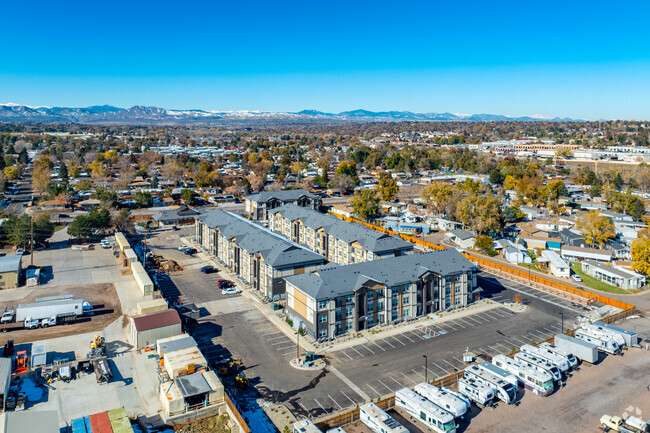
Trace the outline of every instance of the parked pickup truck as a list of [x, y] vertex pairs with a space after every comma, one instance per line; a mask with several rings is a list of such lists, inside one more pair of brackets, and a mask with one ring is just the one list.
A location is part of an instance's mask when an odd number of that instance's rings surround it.
[[77, 317], [75, 313], [63, 313], [56, 316], [50, 318], [46, 318], [41, 320], [40, 325], [43, 328], [47, 328], [45, 327], [60, 325], [73, 323]]
[[29, 317], [25, 319], [24, 324], [24, 328], [29, 329], [35, 329], [39, 327], [40, 321], [37, 319], [33, 319], [30, 317]]
[[5, 310], [0, 319], [0, 323], [5, 324], [5, 323], [9, 323], [13, 321], [15, 314], [15, 310], [6, 309]]
[[638, 418], [632, 416], [626, 419], [616, 416], [603, 415], [600, 420], [603, 430], [607, 431], [611, 430], [623, 433], [647, 433], [649, 429], [648, 423]]

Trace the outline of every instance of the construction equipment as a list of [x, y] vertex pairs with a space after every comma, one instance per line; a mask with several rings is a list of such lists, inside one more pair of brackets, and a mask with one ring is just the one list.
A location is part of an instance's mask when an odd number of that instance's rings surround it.
[[14, 374], [21, 374], [27, 372], [29, 368], [29, 358], [25, 349], [17, 352], [15, 362], [16, 363], [15, 367]]
[[106, 358], [97, 358], [92, 361], [93, 366], [95, 373], [97, 382], [101, 384], [108, 383], [112, 375], [108, 362]]
[[14, 339], [12, 338], [13, 339], [8, 339], [7, 343], [5, 343], [3, 351], [3, 357], [9, 357], [13, 356], [14, 352]]
[[235, 383], [239, 388], [244, 389], [248, 387], [249, 385], [249, 380], [243, 371], [239, 373], [238, 373], [236, 377], [235, 378]]
[[242, 365], [242, 359], [231, 360], [227, 360], [218, 366], [218, 371], [219, 375], [224, 376], [229, 374], [233, 374], [237, 372], [239, 367]]
[[95, 335], [93, 341], [91, 341], [90, 346], [91, 349], [96, 349], [105, 348], [105, 339], [104, 337], [99, 335]]

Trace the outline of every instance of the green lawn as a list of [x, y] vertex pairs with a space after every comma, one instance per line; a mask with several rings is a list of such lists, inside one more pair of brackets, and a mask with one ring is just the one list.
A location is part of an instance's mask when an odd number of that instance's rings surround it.
[[[571, 268], [573, 272], [581, 277], [583, 281], [582, 284], [590, 288], [601, 291], [618, 294], [628, 294], [629, 292], [623, 289], [608, 284], [598, 280], [584, 273], [579, 262], [570, 262], [574, 265]], [[575, 281], [576, 285], [581, 283], [576, 282]]]
[[539, 268], [536, 263], [529, 264], [519, 263], [519, 266], [526, 268], [530, 268], [532, 270], [543, 273], [548, 273], [548, 271], [544, 269]]

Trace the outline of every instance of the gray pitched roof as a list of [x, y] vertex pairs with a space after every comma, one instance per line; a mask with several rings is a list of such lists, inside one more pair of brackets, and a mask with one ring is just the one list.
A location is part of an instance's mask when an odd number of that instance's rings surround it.
[[393, 236], [370, 229], [360, 224], [350, 223], [331, 215], [321, 213], [314, 210], [290, 204], [287, 204], [268, 212], [272, 214], [279, 213], [284, 217], [292, 221], [299, 219], [306, 226], [315, 230], [323, 228], [327, 234], [332, 236], [349, 244], [356, 241], [365, 249], [377, 254], [398, 249], [412, 250], [414, 245], [396, 236]]
[[186, 206], [182, 206], [176, 209], [167, 209], [163, 210], [157, 214], [153, 218], [157, 221], [167, 221], [195, 217], [202, 214], [205, 211], [198, 209], [192, 209]]
[[19, 271], [20, 269], [22, 255], [11, 255], [7, 256], [0, 257], [0, 273], [15, 271]]
[[473, 238], [474, 236], [471, 232], [461, 229], [457, 229], [450, 232], [452, 233], [452, 234], [461, 240], [467, 240]]
[[279, 235], [265, 228], [238, 215], [218, 209], [201, 215], [198, 219], [211, 228], [218, 228], [221, 234], [228, 239], [234, 239], [239, 247], [252, 254], [259, 253], [266, 263], [276, 268], [300, 263], [325, 262], [325, 257], [310, 250], [305, 247], [290, 241]]
[[409, 283], [416, 280], [425, 273], [430, 272], [440, 275], [450, 275], [473, 270], [473, 264], [455, 249], [448, 249], [419, 254], [408, 255], [343, 266], [329, 266], [312, 273], [292, 276], [284, 278], [287, 282], [297, 287], [314, 299], [319, 300], [343, 295], [357, 290], [367, 281], [374, 281], [389, 287]]
[[296, 189], [294, 190], [270, 191], [264, 191], [258, 194], [252, 194], [243, 198], [250, 201], [260, 203], [266, 202], [274, 198], [279, 200], [283, 202], [290, 202], [294, 201], [298, 199], [302, 196], [306, 196], [315, 199], [321, 198], [303, 189]]

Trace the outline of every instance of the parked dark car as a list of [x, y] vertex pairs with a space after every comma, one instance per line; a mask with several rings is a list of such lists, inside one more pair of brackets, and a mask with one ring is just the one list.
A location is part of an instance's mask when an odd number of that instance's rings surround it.
[[233, 287], [233, 282], [228, 280], [222, 279], [217, 282], [218, 287], [222, 289], [226, 288]]
[[185, 255], [193, 255], [197, 253], [198, 251], [194, 248], [188, 248], [190, 249], [186, 249], [184, 252]]
[[201, 268], [200, 267], [200, 271], [206, 274], [217, 272], [217, 269], [210, 265], [208, 265]]
[[181, 230], [180, 229], [178, 226], [174, 225], [173, 227], [172, 225], [172, 230], [175, 231]]

